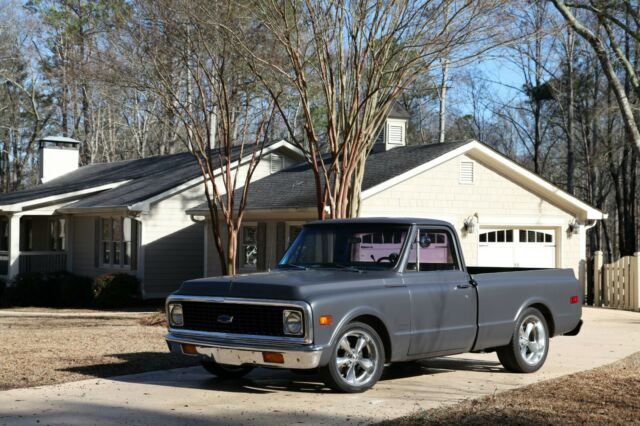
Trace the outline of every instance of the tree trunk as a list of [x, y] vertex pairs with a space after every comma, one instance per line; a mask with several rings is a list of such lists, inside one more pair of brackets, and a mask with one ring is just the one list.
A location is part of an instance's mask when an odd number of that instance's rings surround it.
[[444, 143], [446, 134], [446, 98], [447, 88], [449, 59], [444, 59], [442, 67], [442, 73], [440, 90], [439, 95], [439, 143]]

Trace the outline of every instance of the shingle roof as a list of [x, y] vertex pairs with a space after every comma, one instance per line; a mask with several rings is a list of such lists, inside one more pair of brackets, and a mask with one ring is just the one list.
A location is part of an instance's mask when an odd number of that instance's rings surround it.
[[400, 103], [396, 102], [393, 106], [388, 116], [388, 118], [410, 119], [411, 117], [411, 113], [403, 106]]
[[[252, 183], [249, 190], [247, 210], [299, 208], [310, 208], [316, 206], [315, 191], [315, 184], [310, 166], [304, 163], [283, 170]], [[426, 163], [468, 143], [468, 141], [447, 143], [409, 146], [395, 148], [387, 151], [375, 152], [370, 155], [367, 161], [362, 186], [363, 191], [378, 185], [392, 178]], [[192, 210], [201, 211], [206, 210], [206, 202]]]
[[[179, 153], [170, 155], [155, 156], [137, 160], [131, 160], [108, 163], [100, 163], [81, 167], [75, 171], [64, 175], [46, 183], [25, 190], [8, 193], [0, 194], [0, 206], [33, 201], [53, 196], [62, 196], [80, 191], [128, 181], [120, 186], [88, 196], [73, 204], [73, 208], [119, 207], [126, 206], [147, 199], [184, 183], [199, 176], [200, 172], [191, 153]], [[240, 147], [232, 149], [232, 161], [236, 161], [240, 155]]]

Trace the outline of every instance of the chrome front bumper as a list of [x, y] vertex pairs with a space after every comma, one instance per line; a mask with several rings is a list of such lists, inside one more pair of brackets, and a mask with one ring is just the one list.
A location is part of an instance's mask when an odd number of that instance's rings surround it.
[[[182, 344], [194, 345], [199, 356], [212, 357], [217, 363], [237, 366], [242, 365], [258, 365], [276, 368], [293, 369], [312, 369], [318, 367], [323, 350], [321, 347], [309, 346], [291, 347], [250, 344], [230, 343], [201, 340], [194, 336], [182, 336], [170, 332], [165, 337], [170, 350], [173, 353], [195, 356], [195, 354], [188, 354], [183, 351]], [[263, 352], [275, 352], [283, 355], [284, 363], [273, 363], [264, 361]]]

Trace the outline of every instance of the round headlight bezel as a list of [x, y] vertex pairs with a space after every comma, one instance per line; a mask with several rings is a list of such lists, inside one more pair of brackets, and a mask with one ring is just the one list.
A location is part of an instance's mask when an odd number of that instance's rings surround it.
[[304, 318], [302, 312], [298, 310], [283, 310], [283, 331], [285, 335], [299, 337], [304, 335]]
[[169, 322], [171, 326], [181, 327], [184, 326], [184, 317], [182, 305], [178, 303], [173, 303], [169, 305]]

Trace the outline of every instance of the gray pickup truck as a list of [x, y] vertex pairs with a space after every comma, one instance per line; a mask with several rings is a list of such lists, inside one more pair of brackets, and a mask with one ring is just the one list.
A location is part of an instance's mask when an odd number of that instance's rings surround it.
[[379, 379], [385, 364], [470, 352], [496, 352], [501, 363], [509, 371], [526, 373], [536, 371], [544, 364], [549, 348], [549, 337], [561, 335], [577, 335], [581, 326], [582, 290], [571, 269], [498, 271], [487, 268], [466, 268], [455, 229], [447, 222], [424, 219], [371, 218], [314, 222], [304, 226], [275, 269], [270, 272], [186, 281], [166, 302], [169, 327], [166, 339], [172, 352], [200, 357], [206, 370], [222, 378], [241, 377], [256, 366], [302, 370], [319, 370], [328, 385], [340, 392], [361, 392], [373, 386]]

